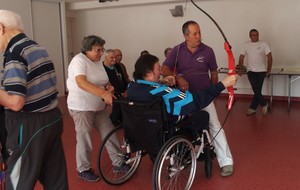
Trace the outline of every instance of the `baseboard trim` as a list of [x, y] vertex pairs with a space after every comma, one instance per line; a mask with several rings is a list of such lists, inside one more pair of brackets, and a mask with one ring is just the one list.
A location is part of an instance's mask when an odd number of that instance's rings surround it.
[[[253, 95], [247, 94], [235, 94], [235, 97], [238, 98], [252, 99]], [[286, 96], [273, 96], [273, 101], [287, 101], [288, 99], [288, 97]], [[291, 97], [291, 102], [300, 102], [300, 97]], [[221, 93], [221, 95], [219, 96], [224, 97], [228, 96], [228, 94], [226, 93]], [[270, 97], [272, 96], [267, 95], [263, 97], [265, 97], [265, 99], [270, 100]]]

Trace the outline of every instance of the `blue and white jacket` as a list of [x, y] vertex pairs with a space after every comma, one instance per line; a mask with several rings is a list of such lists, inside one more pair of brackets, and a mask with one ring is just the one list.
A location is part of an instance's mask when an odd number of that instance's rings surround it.
[[167, 112], [171, 115], [176, 115], [174, 116], [183, 115], [189, 115], [189, 114], [202, 109], [209, 105], [215, 97], [219, 96], [221, 92], [225, 89], [224, 85], [220, 82], [216, 85], [212, 85], [210, 88], [192, 93], [188, 91], [183, 92], [178, 89], [169, 87], [165, 85], [154, 82], [143, 80], [137, 80], [136, 82], [132, 82], [128, 85], [127, 92], [127, 98], [134, 101], [145, 102], [149, 102], [153, 101], [156, 97], [162, 97], [166, 106]]

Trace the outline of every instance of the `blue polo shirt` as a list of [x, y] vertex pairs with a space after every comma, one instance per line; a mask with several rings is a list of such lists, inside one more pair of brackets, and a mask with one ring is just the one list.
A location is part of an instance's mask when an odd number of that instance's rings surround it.
[[48, 111], [56, 107], [58, 103], [57, 98], [56, 81], [56, 77], [53, 63], [50, 59], [45, 49], [27, 37], [24, 33], [20, 33], [11, 39], [4, 54], [4, 58], [2, 74], [2, 88], [9, 94], [13, 94], [25, 97], [25, 104], [21, 111], [26, 112], [41, 112]]

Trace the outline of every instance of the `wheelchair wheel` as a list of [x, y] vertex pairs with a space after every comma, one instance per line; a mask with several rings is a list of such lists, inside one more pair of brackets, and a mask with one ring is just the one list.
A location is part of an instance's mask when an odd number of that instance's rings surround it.
[[194, 148], [191, 142], [186, 139], [185, 137], [181, 136], [175, 136], [167, 141], [160, 150], [155, 161], [152, 177], [153, 190], [165, 190], [182, 189], [189, 190], [193, 182], [196, 170], [196, 156]]
[[207, 178], [210, 178], [212, 174], [212, 151], [213, 151], [210, 146], [211, 145], [205, 145], [204, 149], [204, 153], [206, 156], [204, 165], [205, 167], [205, 173]]
[[138, 168], [141, 161], [142, 151], [131, 152], [130, 147], [128, 143], [124, 137], [124, 130], [122, 126], [120, 126], [115, 128], [110, 132], [108, 134], [103, 140], [98, 153], [98, 159], [97, 161], [99, 173], [102, 179], [107, 183], [113, 185], [119, 185], [127, 181], [131, 178]]

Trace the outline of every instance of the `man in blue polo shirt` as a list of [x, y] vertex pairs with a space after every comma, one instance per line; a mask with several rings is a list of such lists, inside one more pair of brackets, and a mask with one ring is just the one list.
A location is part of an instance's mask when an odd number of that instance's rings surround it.
[[15, 190], [34, 189], [36, 182], [39, 181], [45, 189], [68, 190], [68, 183], [65, 157], [63, 149], [61, 137], [63, 130], [63, 126], [62, 113], [58, 107], [58, 103], [56, 85], [56, 78], [54, 66], [48, 55], [46, 50], [26, 36], [23, 32], [23, 24], [20, 16], [13, 12], [6, 10], [0, 10], [0, 52], [4, 52], [4, 56], [0, 94], [0, 105], [5, 106], [5, 125], [7, 132], [7, 138], [6, 145], [10, 156], [7, 162], [7, 169], [6, 190]]
[[[211, 84], [217, 84], [218, 82], [217, 65], [215, 55], [212, 48], [201, 42], [201, 33], [199, 25], [194, 21], [188, 21], [182, 26], [182, 30], [185, 40], [185, 41], [174, 47], [172, 51], [163, 63], [162, 70], [162, 75], [165, 76], [174, 75], [176, 78], [178, 86], [183, 91], [189, 90], [190, 92], [194, 92], [205, 89], [211, 86]], [[213, 101], [203, 109], [210, 114], [210, 119], [209, 124], [211, 135], [213, 136], [217, 135], [213, 143], [215, 147], [218, 162], [221, 168], [221, 176], [230, 176], [233, 172], [233, 160], [225, 134], [224, 130], [221, 127]]]

